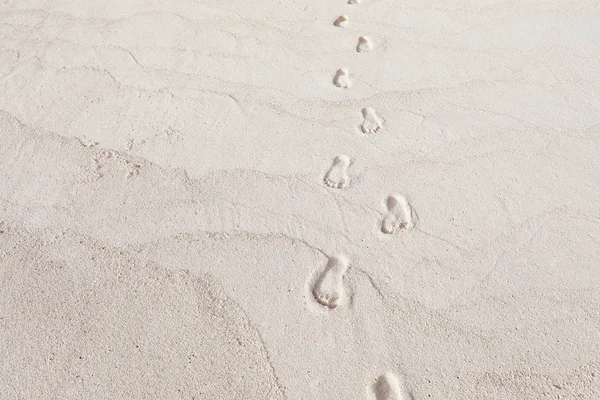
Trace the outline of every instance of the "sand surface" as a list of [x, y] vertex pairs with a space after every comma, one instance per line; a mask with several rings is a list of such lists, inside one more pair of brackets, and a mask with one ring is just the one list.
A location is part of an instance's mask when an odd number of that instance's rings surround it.
[[600, 399], [600, 3], [595, 0], [426, 0], [298, 1], [185, 0], [0, 0], [0, 399], [280, 399], [284, 400], [557, 399]]

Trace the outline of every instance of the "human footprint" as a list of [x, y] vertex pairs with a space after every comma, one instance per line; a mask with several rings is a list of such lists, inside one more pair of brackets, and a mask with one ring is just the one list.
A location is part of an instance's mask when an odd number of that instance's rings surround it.
[[347, 69], [338, 69], [336, 73], [333, 81], [336, 86], [342, 88], [349, 88], [351, 87], [351, 83], [349, 77], [349, 70]]
[[349, 157], [345, 155], [340, 155], [335, 157], [332, 165], [326, 174], [324, 178], [324, 183], [328, 186], [334, 188], [341, 189], [347, 186], [349, 179], [347, 171], [348, 168], [351, 163], [351, 161]]
[[374, 47], [373, 46], [369, 38], [362, 36], [358, 38], [358, 43], [356, 47], [356, 51], [359, 52], [365, 52], [370, 50]]
[[392, 373], [389, 372], [379, 377], [375, 385], [376, 400], [411, 400], [412, 396], [404, 389], [396, 376]]
[[367, 107], [362, 110], [363, 117], [363, 121], [361, 125], [361, 128], [364, 133], [375, 133], [380, 131], [382, 127], [382, 122], [378, 116], [373, 108]]
[[337, 255], [330, 258], [326, 268], [316, 281], [312, 292], [314, 297], [319, 303], [332, 309], [337, 307], [341, 302], [345, 293], [343, 287], [343, 276], [348, 268], [348, 261], [346, 257], [342, 255]]
[[341, 15], [334, 21], [334, 25], [338, 27], [346, 27], [348, 23], [349, 17], [346, 15]]
[[413, 228], [414, 224], [412, 214], [412, 209], [405, 197], [397, 194], [395, 195], [390, 195], [387, 200], [388, 214], [384, 217], [381, 228], [382, 232], [388, 234], [397, 233], [403, 230], [409, 230]]

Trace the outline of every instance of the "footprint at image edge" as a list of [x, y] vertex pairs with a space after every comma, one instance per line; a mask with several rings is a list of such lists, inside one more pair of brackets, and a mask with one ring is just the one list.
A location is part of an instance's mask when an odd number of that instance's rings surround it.
[[389, 372], [385, 374], [380, 376], [377, 380], [375, 387], [376, 400], [412, 400], [412, 395], [405, 389], [396, 376], [393, 373]]

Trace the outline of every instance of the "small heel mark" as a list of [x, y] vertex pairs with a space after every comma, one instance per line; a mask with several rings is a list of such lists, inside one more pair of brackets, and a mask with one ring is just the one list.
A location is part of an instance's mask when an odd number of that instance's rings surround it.
[[348, 24], [349, 17], [346, 15], [341, 15], [334, 21], [334, 25], [337, 27], [346, 27]]
[[372, 43], [369, 38], [368, 38], [364, 36], [360, 36], [356, 48], [357, 53], [358, 52], [365, 52], [371, 50], [373, 47]]
[[349, 88], [351, 87], [351, 83], [349, 77], [349, 70], [347, 69], [338, 69], [333, 80], [333, 82], [337, 87], [344, 88]]

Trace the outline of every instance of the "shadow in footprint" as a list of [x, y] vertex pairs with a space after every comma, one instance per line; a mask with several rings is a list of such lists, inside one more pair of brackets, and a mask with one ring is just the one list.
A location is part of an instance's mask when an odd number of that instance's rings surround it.
[[346, 27], [348, 24], [349, 17], [346, 15], [341, 15], [334, 21], [334, 25], [337, 27]]

